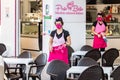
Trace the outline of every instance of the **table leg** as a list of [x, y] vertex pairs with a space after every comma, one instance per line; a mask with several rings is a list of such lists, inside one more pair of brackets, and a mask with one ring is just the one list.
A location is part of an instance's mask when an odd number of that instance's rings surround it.
[[26, 65], [26, 80], [28, 80], [29, 69], [29, 65], [27, 63]]

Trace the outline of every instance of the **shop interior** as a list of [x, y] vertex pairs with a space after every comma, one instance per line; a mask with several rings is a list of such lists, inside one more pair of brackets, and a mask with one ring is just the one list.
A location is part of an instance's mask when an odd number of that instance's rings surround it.
[[[80, 73], [82, 76], [82, 72], [85, 70], [89, 70], [88, 73], [93, 72], [94, 72], [95, 76], [91, 77], [92, 75], [90, 74], [85, 75], [82, 80], [88, 80], [84, 78], [86, 78], [91, 79], [95, 77], [96, 78], [100, 75], [101, 75], [99, 80], [101, 80], [101, 76], [105, 75], [105, 80], [110, 80], [111, 76], [111, 71], [116, 69], [118, 68], [114, 68], [119, 65], [120, 62], [120, 58], [118, 59], [119, 55], [120, 49], [120, 45], [117, 44], [120, 42], [120, 0], [86, 0], [86, 41], [86, 45], [80, 48], [80, 50], [78, 51], [74, 51], [71, 46], [68, 46], [68, 52], [69, 50], [71, 51], [67, 53], [75, 53], [67, 56], [70, 58], [67, 67], [65, 63], [60, 63], [63, 62], [59, 60], [55, 60], [48, 65], [47, 62], [47, 54], [40, 51], [42, 51], [42, 47], [43, 23], [43, 13], [42, 6], [43, 8], [42, 1], [43, 0], [21, 0], [20, 3], [20, 43], [21, 53], [25, 51], [25, 55], [26, 53], [28, 54], [26, 59], [20, 56], [14, 58], [12, 55], [12, 57], [7, 57], [3, 58], [5, 62], [9, 63], [10, 64], [16, 64], [20, 67], [22, 67], [23, 71], [22, 76], [23, 79], [21, 80], [29, 80], [29, 77], [33, 77], [34, 80], [36, 77], [40, 79], [38, 80], [51, 80], [57, 77], [59, 80], [62, 80], [63, 77], [67, 78], [67, 80], [74, 80], [73, 78], [77, 78], [75, 80], [79, 80], [78, 77], [79, 78], [78, 74]], [[107, 35], [108, 43], [108, 49], [109, 47], [111, 51], [107, 50], [103, 52], [98, 50], [97, 50], [96, 55], [97, 53], [97, 57], [93, 55], [91, 56], [94, 56], [92, 60], [96, 62], [92, 64], [93, 65], [94, 64], [96, 65], [95, 66], [88, 67], [88, 65], [86, 68], [86, 64], [91, 64], [89, 59], [87, 54], [86, 53], [93, 50], [93, 53], [97, 49], [93, 49], [92, 45], [93, 35], [91, 32], [92, 23], [96, 20], [96, 16], [98, 12], [102, 12], [104, 15], [104, 19], [107, 23], [109, 28], [109, 31]], [[108, 55], [107, 55], [111, 62], [103, 60], [103, 58], [105, 58], [107, 52], [111, 53]], [[112, 56], [112, 50], [113, 52], [115, 50], [116, 52], [115, 58], [113, 55]], [[82, 62], [83, 59], [87, 59], [88, 58], [88, 61], [86, 62]], [[31, 68], [33, 67], [37, 67], [37, 70], [33, 70]], [[57, 70], [58, 74], [56, 73], [52, 73], [52, 71], [55, 72], [53, 71]], [[119, 60], [113, 64], [116, 58], [117, 59]], [[31, 70], [33, 71], [31, 72], [34, 73], [35, 71], [35, 74], [34, 74], [29, 73]], [[85, 48], [87, 47], [85, 46], [88, 45], [89, 49]], [[94, 67], [96, 67], [99, 69], [94, 69]], [[4, 72], [4, 68], [2, 70], [1, 72]], [[81, 60], [81, 63], [77, 62]], [[21, 76], [20, 76], [16, 78], [21, 78]], [[33, 66], [36, 64], [38, 66]], [[45, 71], [46, 67], [48, 69]], [[35, 53], [36, 54], [31, 54], [31, 53]], [[19, 58], [23, 58], [24, 59], [19, 59]], [[86, 63], [85, 65], [84, 67], [84, 63]], [[68, 74], [65, 76], [63, 75]], [[96, 64], [97, 64], [98, 64], [97, 67]], [[99, 74], [100, 71], [101, 74]], [[27, 73], [25, 74], [23, 74], [23, 73]], [[76, 73], [75, 74], [75, 75], [72, 74]], [[88, 50], [83, 50], [86, 49]], [[81, 53], [83, 54], [78, 54]], [[28, 65], [31, 64], [30, 66]], [[61, 72], [63, 71], [64, 73]], [[76, 66], [77, 64], [77, 68]], [[42, 69], [41, 67], [42, 65]], [[29, 70], [30, 67], [30, 71]], [[47, 76], [46, 74], [47, 72]]]
[[[43, 19], [42, 10], [42, 0], [21, 0], [20, 5], [20, 10], [21, 16], [20, 14], [21, 22], [21, 50], [28, 50], [37, 52], [42, 51], [42, 17]], [[101, 0], [87, 0], [86, 5], [86, 44], [92, 45], [91, 41], [93, 38], [93, 34], [92, 36], [91, 30], [92, 22], [96, 20], [96, 15], [98, 12], [102, 12], [104, 15], [105, 21], [107, 22], [109, 29], [109, 31], [107, 35], [108, 39], [111, 39], [108, 41], [112, 44], [109, 45], [110, 47], [113, 46], [117, 47], [119, 50], [119, 46], [113, 43], [114, 41], [114, 40], [118, 42], [120, 39], [120, 16], [119, 18], [120, 10], [120, 3], [119, 5], [120, 1], [118, 0], [117, 1], [113, 0], [107, 0], [109, 1]], [[25, 6], [27, 5], [28, 7]], [[28, 44], [23, 44], [26, 43]]]

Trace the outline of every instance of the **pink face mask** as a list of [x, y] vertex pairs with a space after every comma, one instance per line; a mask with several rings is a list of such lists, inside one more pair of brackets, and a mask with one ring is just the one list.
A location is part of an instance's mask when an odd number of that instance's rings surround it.
[[104, 19], [101, 17], [97, 17], [97, 21], [102, 21]]
[[56, 24], [56, 28], [58, 29], [62, 28], [62, 25], [60, 24]]

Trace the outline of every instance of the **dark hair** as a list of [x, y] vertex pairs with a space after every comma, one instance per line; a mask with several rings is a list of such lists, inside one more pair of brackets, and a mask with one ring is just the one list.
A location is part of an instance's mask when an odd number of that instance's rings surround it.
[[59, 17], [55, 19], [55, 25], [56, 23], [56, 22], [60, 21], [62, 24], [63, 26], [64, 23], [62, 17]]
[[103, 14], [101, 13], [97, 13], [97, 15], [99, 15], [103, 17]]

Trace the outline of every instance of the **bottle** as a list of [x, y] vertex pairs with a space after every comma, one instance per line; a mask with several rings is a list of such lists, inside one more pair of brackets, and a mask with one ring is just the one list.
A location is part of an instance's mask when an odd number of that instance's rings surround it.
[[104, 35], [103, 38], [106, 43], [107, 41], [107, 39]]
[[118, 8], [115, 4], [115, 13], [118, 13]]

